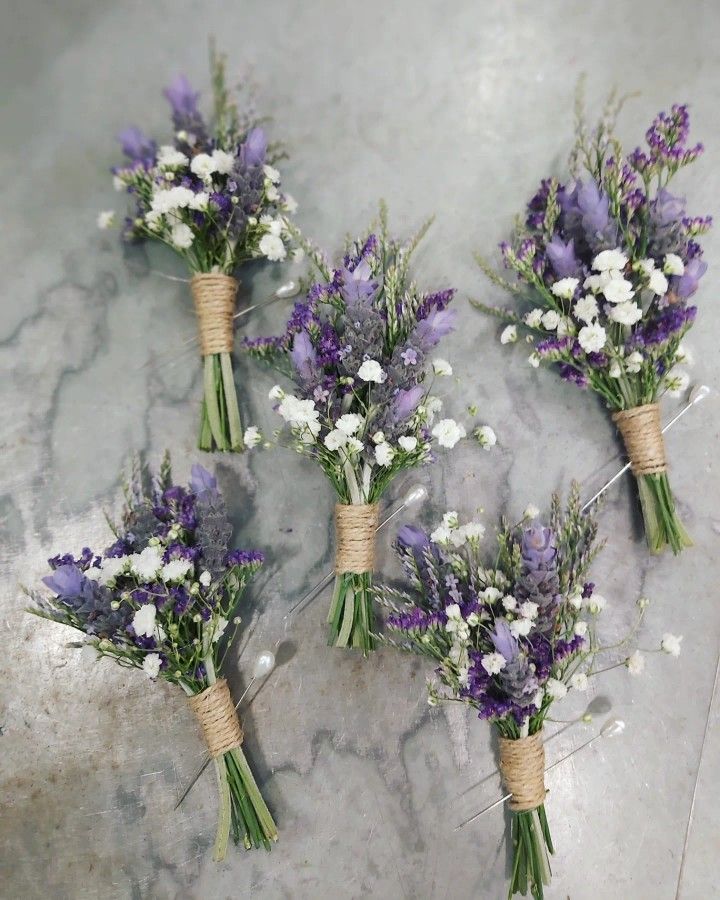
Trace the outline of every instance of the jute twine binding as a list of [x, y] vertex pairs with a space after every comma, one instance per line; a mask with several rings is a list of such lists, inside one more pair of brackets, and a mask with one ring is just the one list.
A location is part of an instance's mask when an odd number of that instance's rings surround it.
[[612, 417], [621, 432], [630, 461], [633, 473], [638, 476], [662, 473], [667, 470], [664, 440], [661, 429], [660, 409], [658, 404], [647, 404], [614, 413]]
[[225, 679], [220, 679], [199, 694], [189, 698], [190, 705], [201, 727], [211, 757], [215, 758], [232, 749], [241, 746], [243, 739], [243, 731]]
[[232, 352], [234, 341], [233, 321], [238, 283], [233, 277], [221, 274], [203, 273], [194, 276], [190, 283], [198, 321], [201, 352], [203, 356]]
[[375, 558], [375, 534], [379, 520], [379, 504], [336, 504], [335, 509], [336, 541], [335, 571], [339, 574], [346, 573], [355, 573], [360, 574], [373, 571]]
[[530, 736], [514, 740], [500, 737], [500, 771], [507, 789], [512, 795], [509, 804], [510, 809], [517, 812], [533, 810], [544, 803], [546, 791], [544, 781], [545, 758], [542, 731]]

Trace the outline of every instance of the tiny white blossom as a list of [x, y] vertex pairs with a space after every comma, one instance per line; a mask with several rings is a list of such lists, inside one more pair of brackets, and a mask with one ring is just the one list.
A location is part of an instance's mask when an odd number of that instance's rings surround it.
[[528, 635], [533, 626], [532, 620], [527, 618], [519, 618], [510, 623], [509, 629], [513, 637], [517, 638]]
[[474, 542], [479, 542], [484, 537], [485, 531], [485, 526], [477, 522], [471, 522], [462, 527], [466, 538], [466, 540]]
[[207, 210], [210, 198], [210, 195], [204, 191], [200, 191], [193, 196], [188, 205], [190, 209], [198, 211], [203, 211]]
[[438, 544], [446, 544], [450, 542], [451, 530], [446, 525], [442, 524], [435, 529], [430, 535], [431, 542]]
[[144, 672], [151, 678], [156, 678], [160, 672], [161, 658], [159, 654], [155, 653], [150, 653], [145, 655], [142, 666]]
[[570, 277], [567, 277], [555, 282], [550, 289], [552, 293], [559, 298], [569, 300], [573, 297], [575, 291], [579, 283], [579, 279]]
[[565, 697], [567, 693], [567, 686], [561, 681], [554, 678], [549, 678], [545, 686], [545, 689], [548, 695], [554, 699], [559, 700]]
[[126, 555], [122, 557], [107, 557], [102, 560], [99, 568], [94, 567], [86, 572], [86, 576], [98, 581], [102, 584], [106, 584], [115, 578], [125, 570], [130, 560]]
[[264, 165], [263, 170], [266, 178], [275, 184], [280, 183], [280, 175], [279, 171], [275, 168], [269, 165]]
[[192, 245], [194, 238], [193, 232], [189, 226], [183, 223], [179, 223], [174, 225], [171, 232], [171, 240], [174, 246], [180, 249], [187, 249]]
[[573, 594], [568, 597], [568, 601], [572, 607], [579, 610], [583, 606], [584, 600], [582, 593], [580, 589], [576, 589]]
[[540, 364], [540, 358], [537, 353], [533, 352], [528, 358], [528, 363], [531, 367], [535, 368], [539, 368]]
[[524, 321], [526, 325], [532, 328], [536, 328], [540, 325], [542, 320], [543, 310], [539, 308], [535, 308], [524, 316]]
[[118, 174], [114, 175], [112, 180], [113, 188], [117, 192], [121, 192], [125, 188], [125, 184], [124, 180]]
[[193, 561], [181, 559], [172, 559], [162, 567], [160, 574], [161, 579], [166, 582], [179, 581], [183, 580], [193, 566]]
[[112, 227], [115, 222], [115, 212], [112, 210], [106, 210], [100, 212], [97, 217], [97, 227], [101, 230], [106, 230]]
[[345, 446], [346, 453], [352, 453], [356, 454], [361, 452], [364, 448], [364, 444], [358, 439], [354, 437], [349, 437]]
[[598, 316], [599, 312], [597, 302], [594, 296], [590, 294], [578, 300], [575, 304], [574, 309], [575, 318], [589, 325]]
[[611, 303], [616, 304], [623, 303], [630, 300], [634, 296], [634, 292], [631, 281], [621, 278], [616, 279], [611, 279], [603, 288], [603, 292], [606, 299]]
[[387, 378], [387, 374], [382, 368], [379, 362], [372, 359], [368, 359], [363, 362], [358, 370], [357, 374], [360, 379], [367, 382], [383, 383]]
[[164, 145], [159, 148], [157, 156], [157, 165], [163, 168], [172, 168], [187, 165], [189, 161], [188, 157], [171, 145]]
[[561, 317], [557, 327], [557, 333], [558, 337], [562, 337], [570, 335], [574, 335], [576, 330], [575, 325], [570, 317], [566, 316]]
[[581, 692], [587, 691], [589, 685], [587, 673], [577, 672], [571, 676], [570, 682], [570, 686], [574, 689]]
[[676, 369], [669, 373], [664, 380], [664, 384], [668, 394], [672, 397], [680, 397], [687, 388], [690, 380], [689, 374], [685, 371]]
[[157, 547], [149, 546], [144, 548], [142, 552], [131, 556], [131, 568], [138, 580], [145, 583], [153, 580], [156, 576], [163, 564], [161, 553]]
[[553, 330], [557, 328], [560, 322], [560, 314], [554, 310], [549, 310], [543, 314], [542, 321], [543, 326], [548, 330]]
[[613, 359], [610, 364], [608, 373], [610, 377], [615, 378], [620, 378], [622, 374], [622, 367], [618, 359]]
[[287, 252], [285, 245], [280, 237], [271, 233], [265, 233], [258, 244], [258, 248], [261, 254], [271, 261], [280, 261], [286, 258]]
[[507, 595], [502, 598], [502, 604], [506, 611], [510, 612], [516, 610], [518, 605], [517, 599], [511, 595]]
[[642, 366], [643, 360], [642, 354], [636, 350], [627, 356], [625, 360], [625, 365], [626, 371], [630, 374], [635, 374], [639, 372]]
[[155, 625], [157, 609], [154, 603], [147, 603], [134, 612], [131, 625], [137, 637], [153, 637], [155, 633]]
[[600, 613], [606, 606], [607, 602], [604, 596], [594, 593], [587, 599], [585, 604], [591, 614], [596, 615]]
[[355, 434], [360, 428], [363, 421], [361, 417], [355, 414], [350, 413], [342, 415], [336, 422], [335, 428], [349, 436]]
[[519, 608], [519, 612], [522, 617], [533, 620], [537, 617], [539, 608], [538, 604], [532, 601], [524, 601]]
[[[292, 215], [298, 210], [298, 203], [292, 195], [286, 193], [284, 196], [284, 209]], [[304, 257], [304, 250], [298, 247], [294, 254], [296, 261], [298, 261]], [[298, 252], [303, 255], [299, 257], [295, 256]]]
[[500, 336], [500, 341], [502, 345], [517, 342], [517, 325], [511, 324], [504, 328]]
[[641, 674], [645, 667], [645, 659], [642, 653], [638, 649], [630, 655], [626, 661], [626, 664], [629, 674], [633, 676], [637, 676]]
[[475, 429], [474, 434], [479, 443], [482, 448], [488, 451], [497, 444], [497, 437], [493, 429], [486, 424]]
[[211, 156], [205, 153], [201, 153], [193, 157], [190, 166], [192, 172], [204, 181], [209, 181], [213, 173], [217, 171], [217, 163]]
[[373, 434], [372, 439], [373, 443], [378, 444], [382, 444], [385, 440], [385, 436], [382, 431], [378, 430]]
[[262, 436], [257, 426], [249, 426], [245, 431], [243, 437], [243, 441], [248, 448], [253, 448], [262, 442]]
[[663, 270], [666, 275], [675, 276], [683, 276], [685, 267], [683, 260], [676, 254], [672, 253], [668, 253], [664, 259]]
[[440, 376], [450, 376], [454, 373], [451, 364], [447, 361], [441, 358], [435, 358], [432, 363], [434, 374]]
[[579, 331], [578, 340], [582, 348], [586, 352], [599, 352], [605, 346], [607, 334], [604, 328], [597, 323], [585, 326]]
[[285, 396], [285, 392], [280, 386], [276, 384], [271, 389], [268, 395], [270, 400], [282, 400]]
[[675, 357], [675, 363], [681, 363], [692, 366], [694, 362], [694, 357], [692, 352], [684, 343], [680, 343], [677, 349]]
[[407, 452], [412, 452], [417, 446], [417, 438], [413, 436], [402, 436], [398, 438], [398, 443], [401, 448]]
[[375, 459], [380, 466], [389, 467], [392, 463], [396, 451], [386, 442], [383, 442], [375, 446]]
[[655, 269], [650, 273], [649, 280], [649, 287], [657, 296], [663, 296], [667, 291], [669, 286], [667, 278], [660, 270]]
[[221, 615], [219, 615], [215, 627], [213, 631], [212, 640], [213, 643], [217, 643], [221, 639], [229, 623], [227, 619]]
[[324, 437], [323, 442], [330, 451], [336, 451], [345, 445], [348, 439], [348, 435], [344, 432], [336, 428], [331, 431]]
[[626, 255], [619, 249], [613, 249], [611, 250], [605, 250], [596, 255], [592, 263], [592, 268], [596, 271], [601, 272], [609, 270], [621, 270], [627, 265], [628, 259]]
[[539, 688], [533, 698], [533, 704], [537, 709], [541, 708], [544, 700], [545, 692], [543, 688]]
[[481, 663], [488, 675], [494, 675], [499, 673], [506, 665], [506, 659], [499, 653], [495, 652], [482, 656]]
[[466, 436], [466, 430], [461, 424], [457, 423], [452, 419], [442, 419], [436, 424], [432, 430], [432, 436], [435, 437], [440, 445], [447, 448], [453, 448], [458, 442], [458, 441]]
[[574, 633], [576, 636], [583, 637], [587, 634], [588, 627], [588, 623], [584, 620], [580, 620], [575, 623], [574, 628]]
[[528, 504], [524, 510], [522, 518], [525, 519], [533, 519], [538, 517], [540, 513], [539, 509], [536, 505], [532, 504]]
[[655, 261], [651, 258], [647, 258], [636, 262], [633, 267], [636, 270], [641, 272], [649, 277], [655, 268]]
[[674, 657], [679, 657], [681, 650], [681, 646], [682, 636], [677, 636], [670, 633], [665, 633], [662, 638], [661, 643], [661, 649], [665, 652]]
[[199, 583], [205, 587], [208, 587], [211, 583], [212, 577], [210, 572], [206, 570], [202, 572], [199, 578]]

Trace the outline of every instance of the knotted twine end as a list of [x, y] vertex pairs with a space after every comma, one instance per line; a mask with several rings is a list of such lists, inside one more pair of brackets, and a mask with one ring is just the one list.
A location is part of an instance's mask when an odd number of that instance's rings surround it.
[[243, 731], [231, 697], [229, 688], [225, 679], [220, 679], [199, 694], [189, 698], [190, 705], [201, 727], [211, 757], [215, 758], [232, 749], [241, 746], [243, 739]]
[[633, 472], [636, 476], [658, 474], [667, 470], [664, 440], [661, 428], [660, 409], [658, 404], [654, 403], [631, 408], [614, 413], [612, 417], [621, 432]]
[[542, 731], [516, 740], [500, 737], [500, 770], [505, 785], [512, 796], [509, 802], [510, 809], [517, 812], [534, 810], [544, 803], [546, 792], [544, 780], [545, 758]]
[[233, 277], [224, 274], [202, 273], [194, 276], [190, 283], [198, 322], [201, 351], [203, 356], [232, 352], [234, 343], [234, 329], [233, 324], [238, 283]]
[[375, 559], [375, 534], [379, 520], [379, 504], [335, 504], [336, 543], [335, 570], [337, 574], [350, 573], [360, 574], [373, 571]]

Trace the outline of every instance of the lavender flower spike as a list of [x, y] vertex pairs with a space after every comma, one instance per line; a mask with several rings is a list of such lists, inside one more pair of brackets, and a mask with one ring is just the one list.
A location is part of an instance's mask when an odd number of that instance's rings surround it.
[[190, 83], [185, 75], [181, 74], [174, 78], [170, 85], [162, 92], [173, 108], [173, 113], [176, 115], [189, 117], [197, 113], [197, 102], [201, 93], [194, 91]]
[[249, 133], [246, 140], [241, 149], [241, 158], [245, 166], [249, 167], [260, 166], [264, 164], [267, 150], [267, 139], [264, 130], [259, 127], [255, 127]]

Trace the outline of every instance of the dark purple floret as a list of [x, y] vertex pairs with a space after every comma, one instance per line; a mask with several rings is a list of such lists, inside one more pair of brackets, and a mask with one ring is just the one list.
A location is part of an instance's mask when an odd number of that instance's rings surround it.
[[584, 372], [569, 364], [563, 363], [559, 367], [560, 376], [564, 380], [581, 388], [586, 388], [588, 385], [588, 379]]
[[236, 566], [258, 565], [264, 563], [264, 554], [256, 550], [245, 550], [237, 549], [229, 552], [226, 556], [225, 565], [229, 568]]

